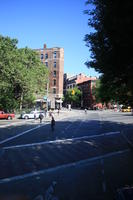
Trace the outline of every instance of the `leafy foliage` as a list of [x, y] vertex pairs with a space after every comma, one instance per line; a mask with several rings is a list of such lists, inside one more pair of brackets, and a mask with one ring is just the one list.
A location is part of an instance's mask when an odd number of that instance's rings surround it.
[[48, 76], [48, 71], [46, 67], [42, 64], [41, 63], [37, 54], [32, 50], [27, 48], [19, 49], [17, 47], [17, 40], [6, 37], [0, 36], [0, 95], [0, 107], [1, 109], [10, 110], [21, 108], [24, 106], [33, 105], [35, 98], [35, 94], [41, 92], [45, 93], [45, 87]]
[[81, 98], [82, 92], [76, 87], [72, 88], [74, 89], [69, 89], [66, 94], [65, 97], [65, 102], [71, 104], [73, 106], [80, 106], [81, 102]]
[[92, 67], [97, 71], [102, 74], [101, 79], [101, 86], [104, 91], [103, 99], [107, 101], [114, 99], [120, 102], [133, 103], [133, 58], [132, 54], [133, 50], [133, 25], [132, 27], [133, 21], [133, 17], [132, 13], [133, 7], [133, 1], [126, 1], [126, 2], [118, 0], [89, 0], [85, 3], [90, 6], [85, 12], [89, 15], [88, 25], [93, 28], [94, 31], [89, 34], [85, 36], [86, 45], [90, 48], [91, 54], [91, 60], [86, 63], [88, 67]]

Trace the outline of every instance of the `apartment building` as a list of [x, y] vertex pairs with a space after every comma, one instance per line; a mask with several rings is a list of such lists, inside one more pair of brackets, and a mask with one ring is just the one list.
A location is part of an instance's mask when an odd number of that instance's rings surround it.
[[46, 44], [45, 43], [42, 49], [35, 49], [36, 52], [38, 52], [40, 59], [43, 64], [48, 67], [49, 71], [49, 77], [48, 90], [46, 98], [49, 104], [49, 107], [52, 108], [58, 108], [62, 107], [63, 88], [63, 83], [64, 65], [64, 48], [55, 47], [51, 48], [47, 48]]
[[89, 79], [91, 80], [82, 81], [84, 82], [79, 82], [78, 81], [77, 86], [82, 92], [82, 103], [81, 103], [83, 108], [88, 108], [92, 109], [96, 104], [95, 97], [92, 93], [93, 86], [94, 88], [96, 84], [96, 80], [94, 76], [93, 78]]
[[65, 95], [67, 90], [69, 89], [73, 89], [75, 86], [79, 88], [82, 92], [81, 107], [88, 108], [93, 108], [93, 107], [95, 104], [95, 98], [92, 94], [92, 90], [93, 86], [95, 86], [97, 78], [96, 77], [92, 77], [84, 75], [85, 74], [80, 73], [80, 74], [72, 76], [68, 76], [67, 74], [64, 74], [64, 97]]

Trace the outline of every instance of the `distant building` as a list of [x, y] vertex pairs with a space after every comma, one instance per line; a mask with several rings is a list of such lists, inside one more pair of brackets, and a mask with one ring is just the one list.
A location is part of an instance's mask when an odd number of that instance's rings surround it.
[[[47, 100], [48, 98], [49, 106], [52, 108], [58, 108], [62, 106], [63, 88], [63, 82], [64, 64], [64, 48], [55, 47], [51, 48], [47, 48], [46, 44], [43, 45], [45, 46], [41, 49], [35, 49], [36, 52], [38, 52], [40, 59], [43, 64], [48, 67], [50, 73], [49, 74], [49, 81], [48, 90], [48, 94], [46, 98]], [[45, 99], [44, 100], [45, 102]]]
[[76, 77], [76, 76], [71, 75], [67, 73], [65, 73], [64, 76], [63, 91], [64, 96], [65, 95], [67, 90], [76, 86], [76, 81], [75, 83]]
[[73, 89], [75, 86], [79, 88], [82, 92], [81, 107], [93, 108], [92, 107], [94, 106], [95, 102], [95, 98], [92, 94], [92, 87], [95, 86], [97, 78], [95, 77], [90, 77], [85, 75], [81, 73], [80, 74], [70, 77], [67, 76], [67, 74], [64, 74], [64, 95], [65, 95], [67, 90], [69, 89]]
[[83, 82], [79, 82], [77, 85], [80, 90], [82, 91], [81, 106], [81, 107], [86, 108], [90, 108], [90, 109], [94, 108], [95, 103], [96, 105], [95, 98], [95, 97], [92, 92], [93, 87], [95, 87], [96, 83], [96, 79], [90, 78], [92, 79]]

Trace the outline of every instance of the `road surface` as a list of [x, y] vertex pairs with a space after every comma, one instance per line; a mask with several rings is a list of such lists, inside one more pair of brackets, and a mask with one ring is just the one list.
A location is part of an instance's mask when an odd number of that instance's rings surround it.
[[63, 111], [59, 114], [54, 114], [56, 122], [55, 131], [52, 131], [50, 125], [50, 119], [48, 116], [40, 125], [39, 120], [23, 120], [17, 119], [12, 121], [2, 120], [0, 122], [0, 190], [0, 199], [8, 196], [17, 195], [12, 197], [14, 199], [21, 199], [20, 196], [24, 199], [35, 199], [39, 198], [49, 200], [51, 195], [51, 199], [68, 200], [77, 200], [106, 199], [110, 200], [114, 199], [118, 188], [133, 184], [133, 154], [132, 150], [133, 132], [133, 116], [129, 113], [125, 113], [110, 111], [87, 111], [87, 114], [82, 110], [74, 110], [70, 111]]

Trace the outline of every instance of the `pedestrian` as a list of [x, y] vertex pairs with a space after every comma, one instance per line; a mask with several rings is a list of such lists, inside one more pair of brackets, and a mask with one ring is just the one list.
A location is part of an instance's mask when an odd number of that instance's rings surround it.
[[52, 110], [50, 108], [49, 113], [49, 117], [52, 117]]
[[42, 113], [39, 114], [40, 123], [42, 123], [42, 121], [43, 117], [44, 117]]
[[52, 115], [51, 124], [51, 130], [54, 131], [55, 125], [55, 120], [53, 116]]
[[46, 107], [44, 111], [45, 117], [46, 119], [47, 116], [47, 109]]
[[87, 114], [87, 109], [85, 108], [84, 112], [85, 110], [85, 114]]
[[34, 118], [36, 121], [36, 113], [34, 113]]

